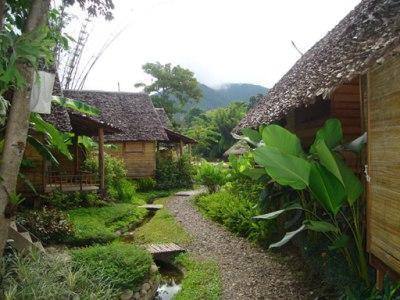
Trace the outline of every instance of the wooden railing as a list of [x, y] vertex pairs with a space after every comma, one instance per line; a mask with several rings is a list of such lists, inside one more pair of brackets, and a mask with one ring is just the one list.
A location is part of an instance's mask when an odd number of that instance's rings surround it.
[[79, 190], [83, 190], [85, 186], [95, 186], [99, 185], [98, 175], [94, 173], [84, 172], [80, 172], [77, 174], [71, 174], [59, 172], [55, 171], [56, 172], [46, 172], [46, 184], [53, 187], [57, 187], [61, 190], [63, 190], [63, 187], [69, 187], [74, 186], [79, 187]]

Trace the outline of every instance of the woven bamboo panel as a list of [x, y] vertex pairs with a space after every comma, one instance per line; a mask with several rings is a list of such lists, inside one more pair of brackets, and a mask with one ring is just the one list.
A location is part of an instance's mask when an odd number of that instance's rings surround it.
[[143, 141], [132, 142], [114, 143], [117, 147], [117, 149], [109, 150], [107, 152], [112, 155], [121, 159], [124, 161], [127, 169], [127, 175], [132, 178], [149, 177], [153, 177], [155, 172], [156, 164], [156, 153], [155, 142], [151, 141], [141, 142]]
[[368, 247], [370, 252], [395, 271], [400, 273], [400, 61], [399, 57], [394, 57], [387, 60], [383, 65], [374, 67], [368, 74], [368, 160], [369, 174], [371, 179], [368, 188]]

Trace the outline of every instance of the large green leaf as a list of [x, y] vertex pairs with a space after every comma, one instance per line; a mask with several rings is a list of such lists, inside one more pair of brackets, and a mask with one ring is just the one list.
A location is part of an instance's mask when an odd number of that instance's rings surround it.
[[266, 214], [253, 217], [253, 219], [260, 219], [269, 220], [277, 218], [280, 215], [285, 212], [293, 210], [301, 210], [303, 209], [301, 205], [298, 203], [294, 203], [290, 205], [283, 209]]
[[314, 149], [315, 149], [314, 145], [320, 140], [324, 140], [326, 144], [329, 149], [333, 149], [334, 148], [342, 143], [343, 137], [342, 127], [340, 121], [337, 119], [328, 119], [324, 124], [322, 128], [321, 128], [317, 131], [315, 141], [313, 145], [311, 147], [310, 152], [314, 153]]
[[278, 242], [270, 245], [269, 248], [269, 249], [283, 246], [284, 245], [287, 243], [295, 236], [299, 233], [305, 230], [307, 226], [303, 225], [301, 227], [296, 230], [291, 232], [287, 232], [283, 238]]
[[333, 245], [328, 246], [328, 249], [331, 250], [335, 250], [343, 248], [347, 246], [350, 240], [350, 237], [348, 235], [344, 234], [343, 234], [335, 240], [332, 244]]
[[254, 180], [257, 180], [261, 178], [262, 176], [267, 175], [265, 169], [263, 168], [252, 168], [244, 170], [242, 174]]
[[69, 151], [68, 147], [71, 143], [70, 139], [68, 134], [61, 132], [51, 124], [43, 120], [39, 114], [35, 113], [31, 113], [31, 117], [30, 120], [32, 124], [35, 131], [45, 134], [50, 144], [69, 159], [72, 159], [72, 155]]
[[260, 133], [258, 131], [251, 128], [244, 128], [243, 130], [242, 128], [242, 133], [245, 137], [250, 138], [248, 139], [254, 143], [252, 144], [257, 144], [261, 141], [262, 137]]
[[28, 136], [27, 138], [27, 142], [45, 159], [51, 162], [56, 165], [60, 164], [59, 163], [58, 161], [52, 153], [50, 149], [41, 142], [32, 136]]
[[310, 163], [304, 159], [291, 155], [280, 152], [278, 149], [268, 146], [262, 146], [254, 150], [255, 156], [255, 161], [260, 165], [265, 167], [267, 173], [273, 180], [282, 185], [288, 185], [294, 189], [301, 190], [306, 188], [309, 182], [310, 168], [311, 168]]
[[69, 108], [82, 113], [88, 115], [94, 116], [99, 114], [100, 110], [96, 107], [87, 104], [81, 101], [59, 96], [53, 96], [52, 98], [52, 102], [56, 103], [64, 107]]
[[344, 184], [340, 171], [333, 153], [332, 152], [327, 146], [325, 142], [321, 139], [314, 144], [316, 153], [322, 165], [329, 171], [343, 184]]
[[339, 228], [334, 225], [331, 223], [323, 221], [307, 220], [306, 220], [302, 223], [304, 224], [306, 229], [318, 232], [326, 233], [327, 232], [339, 232]]
[[265, 145], [277, 148], [280, 152], [294, 156], [298, 156], [302, 154], [303, 150], [301, 146], [301, 143], [298, 137], [290, 132], [286, 129], [278, 125], [270, 125], [265, 127], [262, 133], [262, 137]]
[[363, 192], [363, 186], [361, 182], [351, 169], [352, 168], [348, 167], [342, 159], [336, 155], [335, 158], [338, 167], [342, 176], [346, 193], [348, 203], [351, 205], [360, 197]]
[[317, 200], [326, 210], [335, 215], [338, 213], [346, 197], [346, 193], [344, 187], [340, 181], [330, 172], [323, 166], [314, 162], [311, 166], [309, 185], [311, 191]]

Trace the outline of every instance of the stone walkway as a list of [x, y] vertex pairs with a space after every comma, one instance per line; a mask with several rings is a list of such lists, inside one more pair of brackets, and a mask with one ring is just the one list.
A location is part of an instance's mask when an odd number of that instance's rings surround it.
[[246, 239], [238, 237], [229, 232], [220, 225], [205, 219], [192, 204], [193, 192], [190, 196], [172, 196], [165, 206], [193, 237], [193, 241], [188, 250], [199, 258], [212, 258], [218, 263], [221, 273], [223, 286], [222, 299], [300, 299], [313, 299], [312, 295], [304, 286], [300, 280], [301, 276], [297, 274], [289, 267], [291, 261], [286, 261], [278, 260], [275, 256], [264, 251], [260, 248], [249, 243]]

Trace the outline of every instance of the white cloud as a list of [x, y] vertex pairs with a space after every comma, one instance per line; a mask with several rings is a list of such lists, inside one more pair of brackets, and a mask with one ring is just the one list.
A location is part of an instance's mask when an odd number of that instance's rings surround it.
[[[147, 62], [155, 62], [179, 64], [194, 71], [199, 81], [212, 85], [218, 85], [228, 82], [241, 82], [261, 84], [270, 88], [300, 57], [289, 41], [293, 40], [301, 50], [305, 51], [337, 24], [360, 0], [282, 0], [278, 1], [258, 0], [130, 0], [114, 0], [116, 8], [114, 12], [115, 19], [109, 23], [99, 19], [92, 22], [92, 30], [83, 60], [98, 52], [106, 40], [122, 28], [128, 26], [121, 35], [107, 50], [101, 57], [88, 78], [85, 88], [94, 89], [116, 90], [119, 82], [122, 90], [133, 90], [134, 83], [148, 80], [140, 67]], [[78, 22], [74, 21], [69, 30], [76, 32]]]

